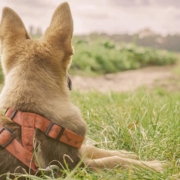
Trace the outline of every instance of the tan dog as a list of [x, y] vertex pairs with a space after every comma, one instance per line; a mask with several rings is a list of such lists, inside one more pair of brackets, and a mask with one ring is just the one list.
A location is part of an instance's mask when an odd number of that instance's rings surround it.
[[[2, 55], [1, 61], [5, 78], [5, 84], [0, 97], [0, 108], [6, 109], [10, 107], [23, 112], [30, 112], [38, 114], [61, 126], [70, 130], [82, 136], [86, 136], [87, 127], [86, 123], [82, 118], [78, 108], [73, 105], [70, 100], [66, 77], [68, 68], [70, 66], [73, 49], [71, 44], [71, 40], [73, 32], [73, 21], [68, 3], [62, 3], [55, 11], [50, 24], [42, 38], [38, 40], [31, 40], [20, 17], [10, 8], [4, 8], [0, 28], [1, 49]], [[84, 145], [79, 149], [65, 144], [49, 137], [36, 128], [35, 139], [40, 144], [38, 150], [38, 160], [41, 168], [46, 168], [50, 163], [58, 165], [65, 166], [64, 158], [70, 169], [74, 168], [82, 158], [84, 163], [92, 170], [108, 168], [112, 169], [118, 165], [124, 168], [131, 166], [139, 166], [160, 171], [162, 170], [162, 164], [157, 161], [153, 161], [145, 162], [136, 160], [137, 155], [123, 151], [112, 151], [100, 149], [89, 145]], [[0, 146], [0, 174], [9, 172], [13, 173], [14, 171], [24, 173], [20, 168], [16, 169], [19, 165], [28, 171], [29, 168], [12, 155], [5, 149]], [[21, 130], [19, 125], [11, 120], [7, 117], [1, 115], [0, 120], [0, 124], [4, 126], [11, 131], [19, 142], [21, 142]]]

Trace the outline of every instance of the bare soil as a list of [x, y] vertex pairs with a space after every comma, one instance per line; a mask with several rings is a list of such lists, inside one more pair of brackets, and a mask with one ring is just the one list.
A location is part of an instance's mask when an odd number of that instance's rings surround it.
[[166, 89], [174, 90], [175, 85], [175, 89], [179, 89], [180, 91], [180, 86], [176, 83], [179, 78], [179, 77], [172, 73], [172, 66], [168, 66], [166, 67], [150, 67], [141, 69], [122, 72], [114, 74], [108, 74], [103, 76], [97, 77], [89, 77], [73, 76], [72, 79], [73, 85], [73, 89], [83, 91], [97, 90], [101, 92], [116, 91], [114, 92], [130, 91], [134, 90], [139, 87], [142, 86], [146, 86], [150, 88], [151, 88], [155, 86], [162, 86], [168, 88]]

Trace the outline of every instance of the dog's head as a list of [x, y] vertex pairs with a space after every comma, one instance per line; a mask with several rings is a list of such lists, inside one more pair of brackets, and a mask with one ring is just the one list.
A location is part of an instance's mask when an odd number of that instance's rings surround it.
[[17, 76], [17, 72], [25, 78], [32, 78], [39, 77], [53, 81], [62, 88], [63, 87], [62, 83], [65, 84], [67, 79], [67, 70], [70, 65], [71, 61], [71, 57], [73, 53], [73, 49], [71, 43], [72, 36], [73, 32], [73, 22], [70, 10], [68, 3], [61, 3], [55, 11], [52, 18], [50, 25], [46, 30], [44, 36], [37, 40], [34, 40], [30, 38], [21, 19], [12, 9], [5, 7], [3, 10], [1, 23], [0, 28], [1, 54], [1, 58], [2, 66], [5, 77], [12, 76]]

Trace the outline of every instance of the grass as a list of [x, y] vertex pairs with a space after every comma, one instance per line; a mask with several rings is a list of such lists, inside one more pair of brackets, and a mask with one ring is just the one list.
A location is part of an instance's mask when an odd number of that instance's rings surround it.
[[73, 92], [72, 98], [75, 104], [81, 109], [84, 118], [87, 122], [89, 126], [89, 137], [90, 137], [98, 142], [98, 147], [110, 149], [124, 149], [136, 152], [142, 160], [152, 160], [156, 159], [169, 162], [170, 165], [163, 174], [140, 169], [132, 170], [133, 169], [125, 170], [118, 168], [112, 171], [101, 173], [102, 179], [110, 179], [111, 176], [118, 179], [174, 179], [170, 177], [179, 172], [179, 169], [177, 165], [180, 155], [180, 123], [179, 119], [180, 115], [180, 93], [176, 92], [172, 93], [160, 88], [157, 88], [151, 91], [141, 88], [134, 93], [114, 93], [104, 94], [96, 92], [81, 94], [78, 92]]
[[[73, 172], [65, 171], [66, 177], [65, 179], [92, 180], [96, 180], [103, 179], [101, 180], [117, 179], [132, 180], [136, 179], [139, 180], [143, 179], [150, 180], [161, 180], [169, 179], [173, 180], [178, 179], [174, 176], [179, 173], [179, 166], [178, 166], [180, 155], [180, 119], [179, 121], [180, 113], [180, 93], [178, 92], [171, 93], [164, 89], [160, 88], [156, 88], [150, 91], [144, 88], [141, 88], [132, 93], [107, 93], [105, 94], [97, 92], [81, 93], [76, 91], [72, 92], [72, 100], [81, 110], [83, 116], [89, 126], [89, 131], [88, 136], [97, 142], [97, 147], [108, 149], [115, 149], [119, 150], [124, 149], [129, 151], [133, 151], [138, 154], [141, 160], [157, 160], [169, 162], [171, 164], [161, 173], [155, 172], [139, 168], [122, 170], [119, 166], [113, 170], [105, 171], [98, 173], [89, 172], [87, 168], [81, 169], [77, 169]], [[55, 179], [51, 176], [44, 176], [44, 179]], [[38, 180], [40, 179], [32, 176], [32, 180]]]

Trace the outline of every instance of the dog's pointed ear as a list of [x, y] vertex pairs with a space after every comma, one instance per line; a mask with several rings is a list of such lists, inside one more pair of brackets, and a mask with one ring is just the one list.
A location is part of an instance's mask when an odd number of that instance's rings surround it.
[[0, 39], [2, 40], [6, 40], [11, 43], [15, 43], [18, 40], [30, 39], [30, 38], [21, 19], [16, 12], [15, 12], [10, 8], [6, 7], [3, 9], [1, 22], [0, 27]]
[[46, 40], [48, 42], [54, 47], [56, 48], [65, 47], [67, 52], [71, 54], [73, 53], [73, 50], [71, 46], [71, 41], [73, 33], [73, 21], [69, 5], [66, 1], [58, 6], [53, 15], [52, 18], [50, 25], [47, 29], [45, 33], [44, 37]]

